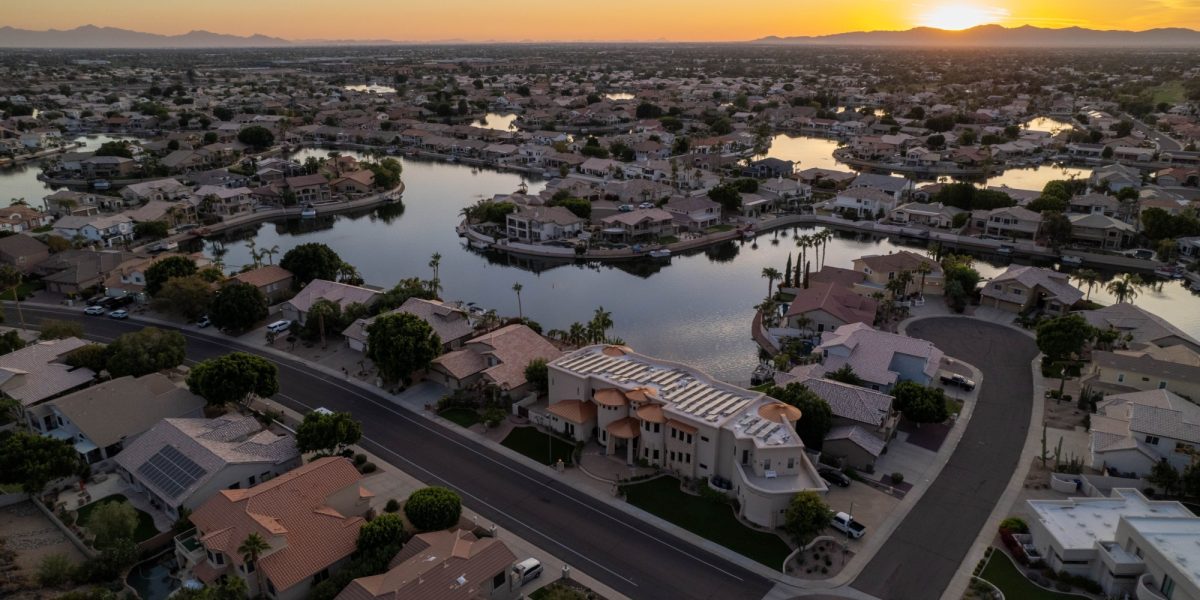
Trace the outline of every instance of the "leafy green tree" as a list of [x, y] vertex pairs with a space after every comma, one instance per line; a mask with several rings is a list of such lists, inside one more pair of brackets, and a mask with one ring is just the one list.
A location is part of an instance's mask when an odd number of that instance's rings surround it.
[[55, 553], [44, 556], [38, 565], [35, 577], [38, 584], [46, 588], [56, 588], [67, 584], [75, 577], [76, 571], [75, 563], [63, 553]]
[[896, 408], [910, 421], [917, 423], [941, 423], [950, 418], [943, 389], [927, 387], [911, 381], [903, 381], [893, 386], [892, 393], [895, 398]]
[[564, 207], [573, 213], [574, 215], [583, 219], [589, 219], [592, 211], [592, 207], [591, 202], [582, 198], [570, 197], [552, 204]]
[[300, 335], [303, 339], [311, 341], [327, 339], [340, 333], [348, 324], [340, 305], [336, 302], [326, 299], [320, 299], [313, 303], [306, 317], [305, 322], [300, 331]]
[[127, 158], [132, 158], [132, 152], [129, 147], [129, 142], [121, 140], [119, 141], [111, 141], [103, 143], [94, 153], [95, 156], [113, 156]]
[[647, 102], [642, 102], [637, 107], [635, 111], [636, 118], [641, 119], [653, 119], [661, 117], [664, 113], [662, 108], [654, 104]]
[[39, 338], [41, 340], [51, 340], [71, 338], [71, 337], [82, 338], [84, 334], [84, 328], [80, 323], [72, 321], [60, 320], [46, 320], [41, 323]]
[[727, 182], [713, 187], [707, 193], [708, 197], [722, 206], [723, 211], [730, 214], [739, 212], [742, 204], [742, 199], [737, 187], [731, 183]]
[[269, 310], [267, 298], [260, 289], [251, 284], [239, 281], [234, 281], [223, 286], [214, 294], [208, 312], [211, 320], [220, 329], [236, 332], [246, 331], [267, 317]]
[[825, 377], [828, 379], [852, 385], [860, 386], [865, 382], [857, 374], [851, 366], [847, 364], [832, 372], [826, 374]]
[[192, 321], [207, 313], [212, 303], [214, 295], [211, 284], [198, 274], [185, 277], [172, 277], [160, 288], [158, 293], [153, 297], [152, 305], [155, 309], [166, 313], [178, 315]]
[[109, 345], [106, 367], [112, 377], [134, 376], [138, 377], [178, 366], [183, 363], [185, 357], [186, 341], [183, 335], [177, 331], [148, 327], [141, 330], [121, 335]]
[[23, 431], [0, 433], [0, 484], [20, 485], [23, 491], [32, 495], [40, 493], [50, 481], [77, 474], [80, 466], [80, 457], [71, 444], [64, 441]]
[[167, 237], [169, 230], [168, 223], [161, 221], [149, 221], [136, 223], [134, 227], [134, 232], [137, 238], [141, 239], [156, 240]]
[[164, 284], [173, 277], [187, 277], [195, 274], [198, 269], [194, 260], [186, 256], [170, 256], [152, 264], [145, 272], [145, 291], [150, 296], [155, 296]]
[[297, 246], [285, 253], [279, 265], [293, 274], [296, 287], [299, 288], [315, 279], [335, 281], [344, 262], [339, 255], [328, 246], [320, 243], [306, 243]]
[[822, 447], [824, 439], [832, 427], [833, 414], [829, 404], [814, 392], [802, 384], [794, 382], [784, 387], [774, 386], [770, 387], [764, 392], [769, 396], [801, 410], [801, 418], [793, 425], [805, 446], [819, 451]]
[[204, 398], [211, 405], [220, 406], [244, 401], [252, 394], [262, 397], [271, 397], [279, 391], [278, 372], [275, 364], [259, 356], [242, 352], [235, 352], [203, 361], [193, 367], [189, 373], [186, 382], [191, 391]]
[[86, 368], [98, 374], [106, 369], [108, 356], [108, 350], [106, 346], [92, 343], [81, 347], [68, 354], [65, 360], [67, 365], [76, 368]]
[[1051, 248], [1056, 249], [1060, 248], [1070, 240], [1072, 233], [1072, 225], [1068, 217], [1063, 212], [1047, 210], [1042, 213], [1042, 221], [1041, 230], [1042, 234], [1050, 244]]
[[7, 354], [25, 347], [26, 343], [19, 335], [16, 330], [10, 330], [0, 335], [0, 355]]
[[815, 537], [829, 525], [834, 515], [832, 510], [828, 507], [820, 495], [812, 491], [805, 491], [796, 494], [790, 501], [785, 513], [784, 531], [789, 534], [797, 545], [805, 545]]
[[1148, 481], [1165, 494], [1169, 496], [1177, 493], [1180, 489], [1182, 481], [1180, 473], [1164, 458], [1154, 465], [1148, 478]]
[[526, 379], [541, 394], [548, 392], [548, 369], [546, 361], [540, 358], [535, 358], [528, 363], [524, 371]]
[[374, 185], [378, 188], [388, 190], [396, 187], [401, 181], [402, 166], [395, 158], [385, 158], [378, 163], [366, 163], [366, 167], [374, 173]]
[[379, 558], [385, 565], [399, 551], [407, 538], [407, 534], [403, 520], [398, 514], [388, 513], [377, 517], [360, 528], [356, 544], [356, 551], [359, 556], [364, 557]]
[[260, 151], [272, 146], [275, 139], [274, 134], [266, 128], [261, 126], [253, 126], [242, 129], [237, 136], [239, 141]]
[[1068, 359], [1081, 353], [1086, 343], [1096, 335], [1095, 329], [1080, 315], [1074, 313], [1044, 320], [1039, 323], [1036, 331], [1037, 335], [1036, 339], [1038, 348], [1052, 361]]
[[313, 411], [307, 414], [297, 429], [296, 443], [299, 450], [304, 453], [315, 452], [330, 454], [358, 442], [362, 436], [361, 425], [350, 413], [342, 412], [327, 414]]
[[136, 509], [127, 501], [104, 502], [94, 508], [88, 516], [86, 522], [82, 524], [95, 536], [95, 546], [100, 549], [111, 547], [121, 540], [132, 540], [138, 524], [138, 515]]
[[425, 531], [434, 531], [447, 529], [456, 525], [461, 515], [461, 502], [459, 496], [451, 490], [440, 487], [427, 487], [415, 491], [407, 500], [404, 505], [404, 511], [407, 518], [417, 529]]
[[406, 313], [391, 313], [379, 317], [367, 328], [368, 338], [367, 355], [379, 369], [384, 379], [393, 382], [408, 379], [413, 372], [427, 368], [433, 359], [440, 354], [442, 343], [439, 337], [425, 321], [414, 315]]

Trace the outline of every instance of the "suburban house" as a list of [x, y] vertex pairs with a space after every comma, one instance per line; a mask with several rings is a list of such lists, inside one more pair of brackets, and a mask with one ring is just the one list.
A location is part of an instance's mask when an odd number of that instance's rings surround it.
[[915, 188], [915, 181], [902, 177], [869, 173], [861, 173], [856, 176], [850, 184], [849, 188], [872, 188], [883, 192], [898, 202], [912, 193]]
[[0, 239], [0, 263], [13, 267], [23, 272], [27, 273], [50, 257], [49, 247], [40, 241], [28, 235], [10, 235]]
[[15, 400], [19, 404], [20, 418], [28, 423], [30, 428], [36, 432], [43, 434], [58, 427], [56, 418], [43, 416], [34, 419], [30, 414], [30, 408], [43, 402], [88, 385], [96, 375], [88, 368], [73, 368], [65, 363], [66, 356], [89, 343], [78, 338], [71, 337], [62, 339], [40, 341], [0, 356], [0, 395]]
[[[180, 509], [194, 510], [220, 490], [250, 487], [283, 474], [300, 465], [302, 461], [293, 437], [285, 432], [277, 432], [260, 424], [255, 417], [247, 415], [228, 414], [212, 419], [167, 418], [159, 422], [127, 446], [116, 458], [119, 476], [148, 498], [151, 505], [161, 510], [173, 520], [180, 516]], [[190, 461], [197, 468], [188, 470], [186, 479], [180, 480], [182, 461]]]
[[776, 385], [799, 383], [823, 399], [830, 406], [833, 416], [832, 427], [826, 435], [821, 449], [822, 455], [840, 459], [844, 465], [869, 472], [873, 471], [875, 462], [884, 451], [892, 438], [899, 423], [899, 412], [893, 408], [894, 399], [889, 395], [874, 390], [821, 378], [807, 377], [798, 378], [788, 373], [778, 373], [775, 378]]
[[1190, 399], [1200, 399], [1200, 355], [1181, 347], [1177, 346], [1169, 349], [1151, 347], [1138, 350], [1093, 351], [1090, 371], [1083, 382], [1109, 390], [1121, 392], [1140, 390], [1165, 389]]
[[1084, 293], [1071, 285], [1068, 275], [1040, 267], [1011, 265], [1008, 269], [985, 284], [981, 292], [981, 305], [988, 306], [1015, 313], [1037, 310], [1058, 315], [1065, 315], [1075, 303], [1083, 299]]
[[870, 326], [874, 324], [878, 304], [875, 299], [856, 293], [847, 287], [832, 283], [810, 282], [809, 287], [796, 289], [794, 299], [789, 303], [785, 316], [789, 328], [804, 330], [818, 334], [852, 323], [863, 323]]
[[[912, 275], [912, 280], [906, 288], [905, 294], [942, 294], [944, 287], [944, 276], [939, 263], [928, 257], [906, 250], [888, 254], [863, 256], [852, 261], [853, 269], [865, 275], [865, 279], [855, 285], [855, 291], [868, 296], [875, 292], [886, 292], [886, 285], [901, 273], [907, 272]], [[930, 271], [922, 276], [919, 271], [923, 264]], [[920, 284], [924, 279], [924, 287]]]
[[1121, 207], [1120, 200], [1113, 196], [1102, 194], [1090, 193], [1071, 197], [1068, 202], [1068, 210], [1070, 213], [1083, 214], [1100, 214], [1110, 216], [1117, 214]]
[[631, 211], [605, 217], [600, 221], [603, 227], [602, 232], [607, 238], [625, 241], [639, 240], [644, 241], [655, 241], [658, 237], [675, 235], [674, 214], [658, 208], [632, 210]]
[[252, 285], [259, 289], [267, 298], [269, 304], [275, 304], [291, 296], [294, 278], [291, 272], [277, 265], [272, 264], [245, 271], [231, 277], [230, 280]]
[[676, 226], [682, 231], [701, 232], [720, 223], [721, 217], [721, 205], [705, 196], [675, 196], [662, 206], [663, 210], [672, 214]]
[[1149, 477], [1153, 466], [1164, 460], [1181, 472], [1193, 463], [1195, 452], [1195, 446], [1200, 443], [1200, 407], [1164, 388], [1108, 396], [1098, 404], [1096, 414], [1092, 416], [1090, 448], [1092, 466], [1104, 472], [1125, 477]]
[[43, 201], [47, 212], [57, 216], [71, 215], [84, 216], [98, 214], [100, 205], [112, 202], [112, 198], [92, 193], [78, 192], [64, 189], [44, 197]]
[[282, 304], [282, 313], [285, 319], [289, 319], [301, 325], [305, 323], [308, 312], [315, 303], [320, 300], [328, 300], [337, 304], [344, 310], [352, 304], [361, 304], [365, 306], [370, 306], [376, 302], [381, 295], [378, 291], [362, 287], [320, 279], [314, 279], [303, 288], [294, 296]]
[[43, 275], [43, 281], [48, 291], [64, 295], [79, 294], [87, 290], [101, 285], [109, 273], [124, 263], [141, 255], [118, 251], [70, 250], [54, 254], [37, 266], [35, 271]]
[[893, 223], [909, 225], [920, 225], [937, 228], [951, 228], [957, 215], [966, 213], [963, 209], [938, 203], [926, 203], [910, 202], [897, 207], [890, 212], [889, 217]]
[[34, 230], [48, 225], [54, 220], [51, 215], [30, 207], [22, 203], [17, 203], [0, 209], [0, 232], [12, 232], [17, 233]]
[[109, 215], [79, 216], [64, 216], [54, 223], [52, 227], [55, 234], [68, 240], [82, 239], [86, 242], [99, 244], [106, 248], [132, 241], [134, 237], [134, 226], [133, 221], [129, 216], [121, 214], [111, 214]]
[[514, 580], [511, 569], [517, 558], [501, 539], [493, 537], [477, 537], [470, 531], [460, 529], [417, 534], [410, 539], [390, 562], [388, 571], [381, 574], [355, 579], [337, 596], [335, 600], [506, 600], [519, 596], [520, 582]]
[[127, 376], [109, 380], [27, 408], [26, 412], [31, 423], [41, 423], [43, 435], [71, 443], [84, 460], [90, 464], [111, 458], [162, 419], [177, 417], [198, 417], [202, 415], [204, 400], [159, 372], [139, 377]]
[[623, 456], [629, 465], [639, 461], [658, 465], [687, 478], [697, 477], [728, 481], [727, 493], [737, 499], [741, 517], [761, 527], [781, 526], [789, 500], [800, 491], [828, 491], [806, 453], [794, 424], [802, 417], [799, 410], [756, 392], [721, 382], [683, 364], [642, 356], [623, 346], [592, 345], [575, 351], [549, 363], [549, 404], [541, 415], [534, 413], [533, 420], [581, 443], [594, 438], [610, 455]]
[[257, 201], [251, 189], [245, 187], [233, 188], [215, 185], [207, 185], [198, 187], [194, 195], [201, 199], [201, 206], [205, 212], [212, 214], [227, 215], [234, 215], [252, 211]]
[[334, 179], [330, 184], [333, 191], [337, 193], [351, 196], [367, 194], [372, 191], [374, 183], [374, 173], [367, 169], [360, 169], [346, 173], [340, 177]]
[[191, 194], [192, 189], [173, 178], [161, 179], [134, 183], [122, 188], [120, 194], [127, 204], [143, 204], [153, 201], [171, 201], [180, 199]]
[[521, 242], [539, 242], [574, 237], [584, 228], [585, 221], [563, 206], [527, 206], [506, 215], [507, 234], [510, 240]]
[[871, 187], [853, 187], [838, 192], [835, 198], [829, 205], [832, 210], [844, 214], [848, 214], [861, 219], [873, 219], [877, 216], [889, 214], [896, 206], [897, 202], [896, 198], [882, 190]]
[[1091, 325], [1100, 330], [1116, 330], [1131, 348], [1153, 345], [1163, 349], [1175, 346], [1183, 346], [1200, 355], [1200, 342], [1164, 319], [1131, 303], [1117, 303], [1108, 306], [1078, 313]]
[[561, 354], [557, 347], [524, 324], [512, 324], [473, 338], [463, 343], [461, 348], [441, 355], [433, 361], [429, 369], [429, 378], [455, 390], [482, 384], [495, 385], [515, 399], [528, 390], [528, 383], [525, 377], [525, 368], [533, 359], [553, 360]]
[[1195, 543], [1200, 534], [1200, 520], [1181, 503], [1174, 501], [1151, 501], [1135, 488], [1116, 488], [1110, 497], [1071, 498], [1064, 500], [1026, 500], [1033, 517], [1029, 521], [1032, 544], [1050, 569], [1088, 577], [1100, 584], [1105, 594], [1111, 597], [1135, 597], [1139, 600], [1200, 600], [1200, 577], [1191, 566], [1200, 561], [1200, 547]]
[[875, 330], [863, 323], [853, 323], [823, 334], [821, 343], [813, 350], [824, 358], [822, 363], [805, 366], [809, 376], [820, 377], [848, 365], [864, 382], [864, 386], [887, 394], [895, 384], [901, 381], [911, 381], [923, 385], [932, 385], [945, 355], [930, 342], [897, 334]]
[[[410, 298], [398, 308], [386, 314], [406, 313], [414, 315], [426, 322], [438, 336], [441, 341], [443, 351], [448, 352], [457, 349], [474, 334], [474, 330], [468, 314], [461, 309], [447, 305], [440, 301], [417, 298]], [[366, 351], [368, 340], [368, 329], [378, 317], [357, 319], [342, 332], [350, 349], [362, 352]]]
[[328, 181], [324, 175], [314, 174], [289, 177], [285, 178], [286, 188], [294, 194], [297, 201], [301, 203], [311, 203], [328, 202], [331, 197], [331, 189]]
[[1137, 232], [1132, 225], [1113, 217], [1098, 213], [1068, 215], [1071, 225], [1071, 240], [1077, 242], [1106, 249], [1116, 250], [1124, 247]]
[[[146, 271], [155, 264], [178, 254], [164, 254], [151, 257], [136, 257], [124, 262], [108, 273], [103, 283], [105, 290], [105, 295], [112, 297], [135, 296], [144, 301], [143, 297], [146, 281]], [[198, 268], [202, 269], [211, 265], [211, 261], [201, 253], [186, 255], [192, 259]]]
[[[306, 464], [280, 476], [246, 489], [224, 489], [212, 496], [188, 517], [197, 528], [176, 538], [175, 553], [182, 570], [210, 585], [222, 577], [238, 577], [245, 580], [249, 598], [262, 595], [279, 600], [298, 600], [307, 596], [313, 586], [326, 579], [351, 558], [373, 494], [361, 485], [361, 476], [350, 460], [343, 457], [325, 457]], [[250, 534], [257, 534], [271, 546], [255, 563], [247, 563], [237, 549]], [[185, 458], [175, 478], [185, 482], [198, 465]], [[265, 583], [266, 590], [258, 590], [260, 579]]]
[[1019, 206], [973, 211], [971, 218], [974, 228], [982, 231], [984, 235], [989, 236], [1014, 239], [1035, 239], [1039, 232], [1042, 220], [1041, 214]]

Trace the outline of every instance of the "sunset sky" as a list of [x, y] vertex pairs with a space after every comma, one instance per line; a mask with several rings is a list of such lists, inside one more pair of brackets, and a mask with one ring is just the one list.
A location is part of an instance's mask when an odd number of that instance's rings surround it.
[[258, 33], [291, 39], [382, 39], [421, 41], [452, 39], [516, 41], [529, 40], [635, 40], [712, 41], [747, 40], [769, 35], [817, 35], [857, 30], [904, 29], [922, 25], [959, 29], [982, 23], [1060, 27], [1075, 25], [1093, 28], [1139, 30], [1158, 27], [1200, 27], [1200, 0], [986, 0], [901, 2], [889, 0], [854, 0], [846, 3], [821, 0], [463, 0], [440, 2], [425, 0], [195, 0], [0, 0], [0, 24], [29, 29], [66, 29], [89, 23], [172, 35], [196, 29], [243, 35]]

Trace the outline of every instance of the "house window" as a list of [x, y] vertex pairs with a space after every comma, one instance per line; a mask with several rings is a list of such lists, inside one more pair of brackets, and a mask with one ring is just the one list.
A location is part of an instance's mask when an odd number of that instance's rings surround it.
[[271, 580], [267, 579], [268, 592], [272, 597], [276, 596], [277, 592]]
[[700, 463], [698, 465], [701, 470], [707, 470], [708, 468], [708, 466], [706, 464]]
[[234, 482], [234, 483], [230, 485], [228, 489], [239, 489], [240, 487], [240, 482]]
[[492, 580], [492, 589], [499, 589], [505, 584], [506, 578], [506, 574], [504, 570], [502, 570], [494, 576]]
[[1121, 373], [1120, 372], [1117, 376], [1117, 382], [1123, 382], [1125, 378], [1125, 374]]
[[1175, 446], [1175, 452], [1182, 453], [1191, 453], [1195, 447], [1193, 445], [1181, 442], [1177, 442]]
[[653, 426], [653, 432], [658, 434], [661, 430], [661, 425], [657, 423], [656, 422]]
[[329, 572], [328, 567], [313, 575], [312, 584], [316, 585], [324, 581], [329, 578]]
[[1167, 382], [1162, 380], [1161, 379], [1158, 385], [1158, 389], [1165, 389], [1167, 386]]
[[253, 573], [256, 569], [254, 561], [251, 561], [244, 564], [242, 569], [245, 574]]
[[700, 440], [703, 442], [709, 442], [709, 438], [705, 436], [700, 436]]
[[1145, 437], [1145, 441], [1147, 444], [1156, 445], [1159, 443], [1160, 439], [1158, 436], [1148, 435]]
[[686, 434], [686, 443], [692, 443], [693, 439], [693, 438], [692, 434], [688, 433], [690, 434]]
[[795, 458], [793, 457], [789, 457], [787, 463], [787, 469], [791, 469], [795, 467]]
[[658, 449], [654, 449], [652, 458], [655, 460], [658, 460], [660, 451]]
[[249, 486], [253, 486], [254, 485], [256, 481], [256, 477], [253, 475], [251, 475], [248, 480], [248, 484]]

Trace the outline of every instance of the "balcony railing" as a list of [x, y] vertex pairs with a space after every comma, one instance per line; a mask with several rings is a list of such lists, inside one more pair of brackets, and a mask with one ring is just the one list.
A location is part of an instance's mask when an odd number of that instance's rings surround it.
[[202, 557], [204, 554], [204, 549], [198, 539], [196, 529], [194, 528], [176, 536], [175, 541], [176, 546], [180, 553], [190, 558]]
[[1136, 589], [1136, 596], [1137, 600], [1168, 600], [1166, 597], [1156, 590], [1153, 576], [1149, 572], [1139, 577]]

